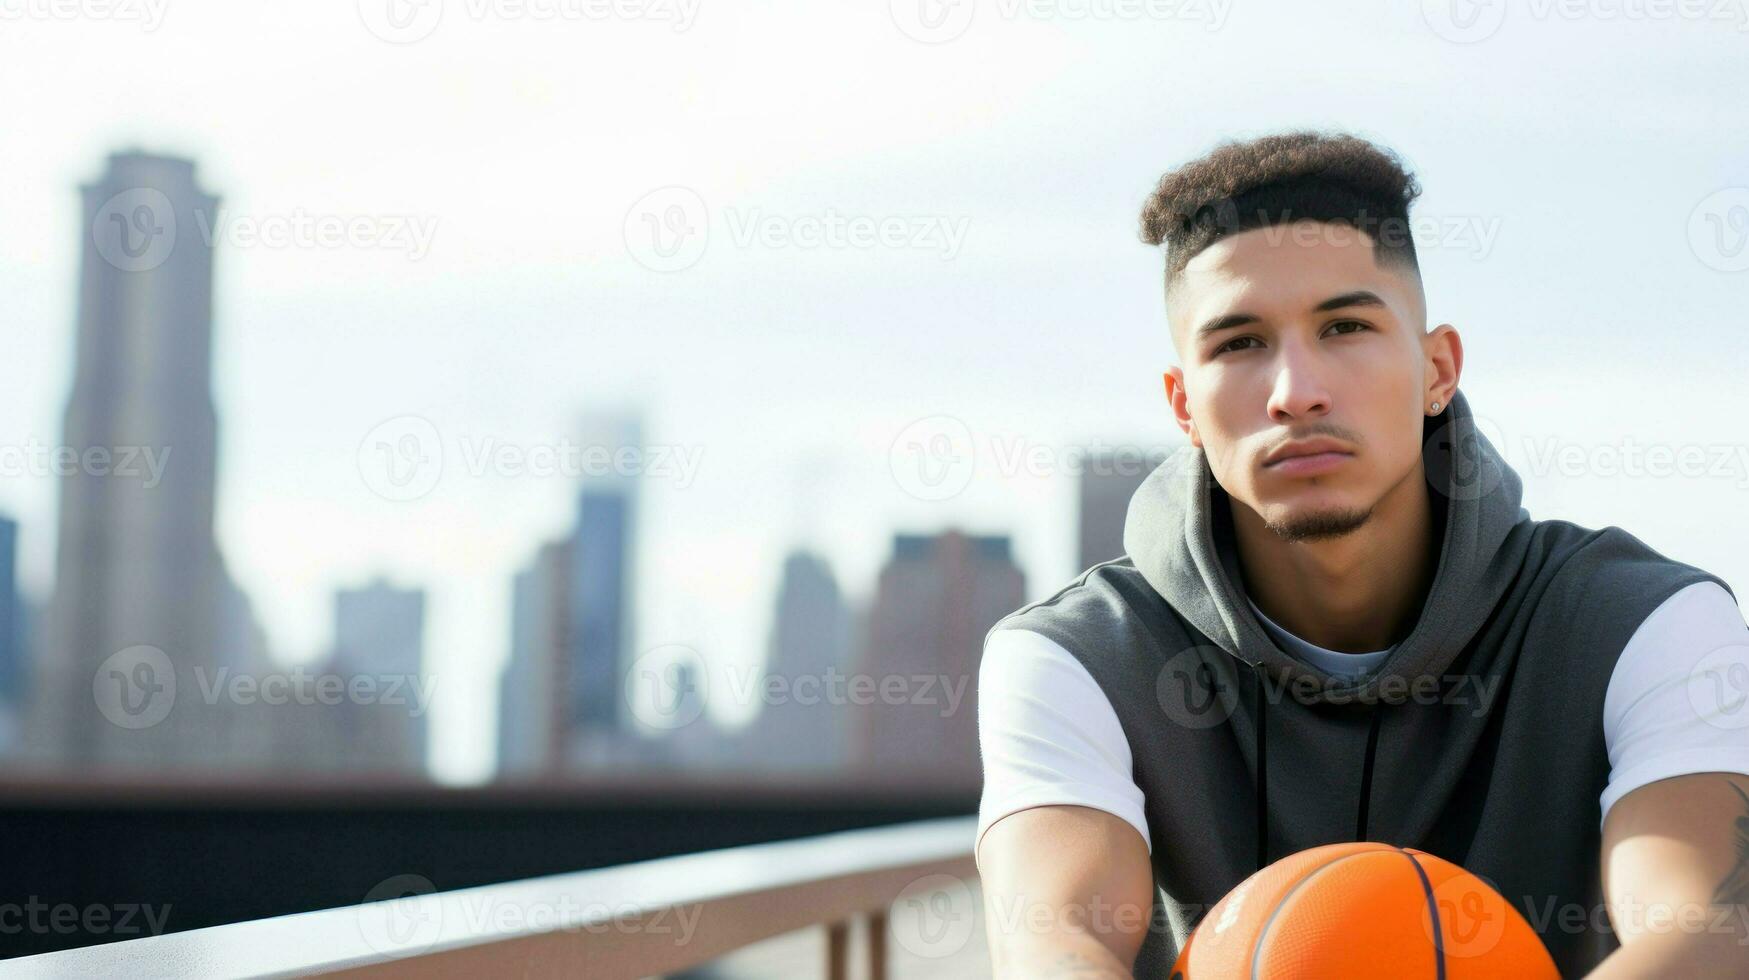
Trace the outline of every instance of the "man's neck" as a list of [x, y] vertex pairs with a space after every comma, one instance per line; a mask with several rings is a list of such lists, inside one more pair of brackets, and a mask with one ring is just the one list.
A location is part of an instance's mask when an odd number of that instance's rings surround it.
[[1319, 540], [1286, 542], [1268, 528], [1253, 509], [1228, 497], [1241, 570], [1248, 596], [1278, 625], [1314, 645], [1341, 652], [1378, 651], [1402, 639], [1414, 626], [1435, 571], [1434, 515], [1422, 468], [1418, 466], [1378, 502], [1365, 524], [1348, 534]]

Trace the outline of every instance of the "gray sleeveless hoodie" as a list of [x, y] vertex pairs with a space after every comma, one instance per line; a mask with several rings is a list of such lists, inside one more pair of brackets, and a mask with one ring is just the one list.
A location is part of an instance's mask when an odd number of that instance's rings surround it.
[[[1201, 916], [1250, 873], [1283, 856], [1324, 843], [1369, 839], [1427, 851], [1463, 866], [1496, 887], [1539, 932], [1564, 976], [1581, 976], [1620, 944], [1609, 927], [1601, 879], [1599, 799], [1610, 772], [1602, 726], [1602, 703], [1616, 658], [1641, 622], [1676, 590], [1719, 577], [1663, 556], [1617, 526], [1594, 531], [1562, 520], [1533, 520], [1521, 505], [1521, 480], [1478, 429], [1461, 390], [1445, 411], [1424, 421], [1423, 457], [1439, 544], [1435, 577], [1412, 630], [1373, 671], [1345, 678], [1331, 675], [1280, 650], [1249, 607], [1233, 540], [1230, 505], [1199, 448], [1184, 446], [1149, 474], [1131, 500], [1123, 533], [1127, 555], [1091, 567], [1053, 595], [1019, 608], [991, 628], [1033, 630], [1059, 643], [1084, 665], [1113, 705], [1133, 755], [1133, 779], [1143, 792], [1157, 893], [1154, 921], [1135, 968], [1137, 977], [1162, 977]], [[1434, 951], [1427, 976], [1443, 976], [1446, 952]], [[1453, 921], [1446, 928], [1460, 932], [1486, 925]]]

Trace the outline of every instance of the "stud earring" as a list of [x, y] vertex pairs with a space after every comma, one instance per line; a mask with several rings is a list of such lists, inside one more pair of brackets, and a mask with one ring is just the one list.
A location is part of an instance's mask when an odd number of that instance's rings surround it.
[[1437, 401], [1432, 403], [1431, 409], [1433, 413], [1436, 414], [1439, 412], [1441, 403]]

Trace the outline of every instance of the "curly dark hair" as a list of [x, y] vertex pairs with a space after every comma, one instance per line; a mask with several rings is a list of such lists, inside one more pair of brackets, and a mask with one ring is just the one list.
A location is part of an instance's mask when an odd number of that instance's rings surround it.
[[1373, 238], [1376, 261], [1420, 273], [1408, 223], [1409, 206], [1422, 190], [1394, 153], [1353, 135], [1306, 130], [1224, 142], [1204, 156], [1162, 175], [1141, 212], [1140, 238], [1149, 245], [1167, 245], [1166, 286], [1168, 293], [1191, 257], [1227, 235], [1296, 220], [1314, 220], [1345, 224], [1364, 231]]

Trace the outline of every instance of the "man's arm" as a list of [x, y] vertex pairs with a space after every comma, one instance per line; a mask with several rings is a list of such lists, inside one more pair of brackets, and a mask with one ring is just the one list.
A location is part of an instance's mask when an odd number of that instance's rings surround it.
[[1590, 980], [1620, 980], [1673, 977], [1749, 976], [1749, 776], [1707, 771], [1647, 783], [1624, 796], [1609, 810], [1603, 829], [1602, 866], [1612, 925], [1622, 945], [1588, 976]]
[[994, 975], [1001, 980], [1056, 978], [1082, 980], [1128, 979], [1148, 928], [1154, 897], [1152, 869], [1143, 839], [1129, 822], [1102, 810], [1075, 805], [1044, 805], [1017, 811], [999, 819], [982, 834], [976, 853], [984, 896], [986, 929]]

